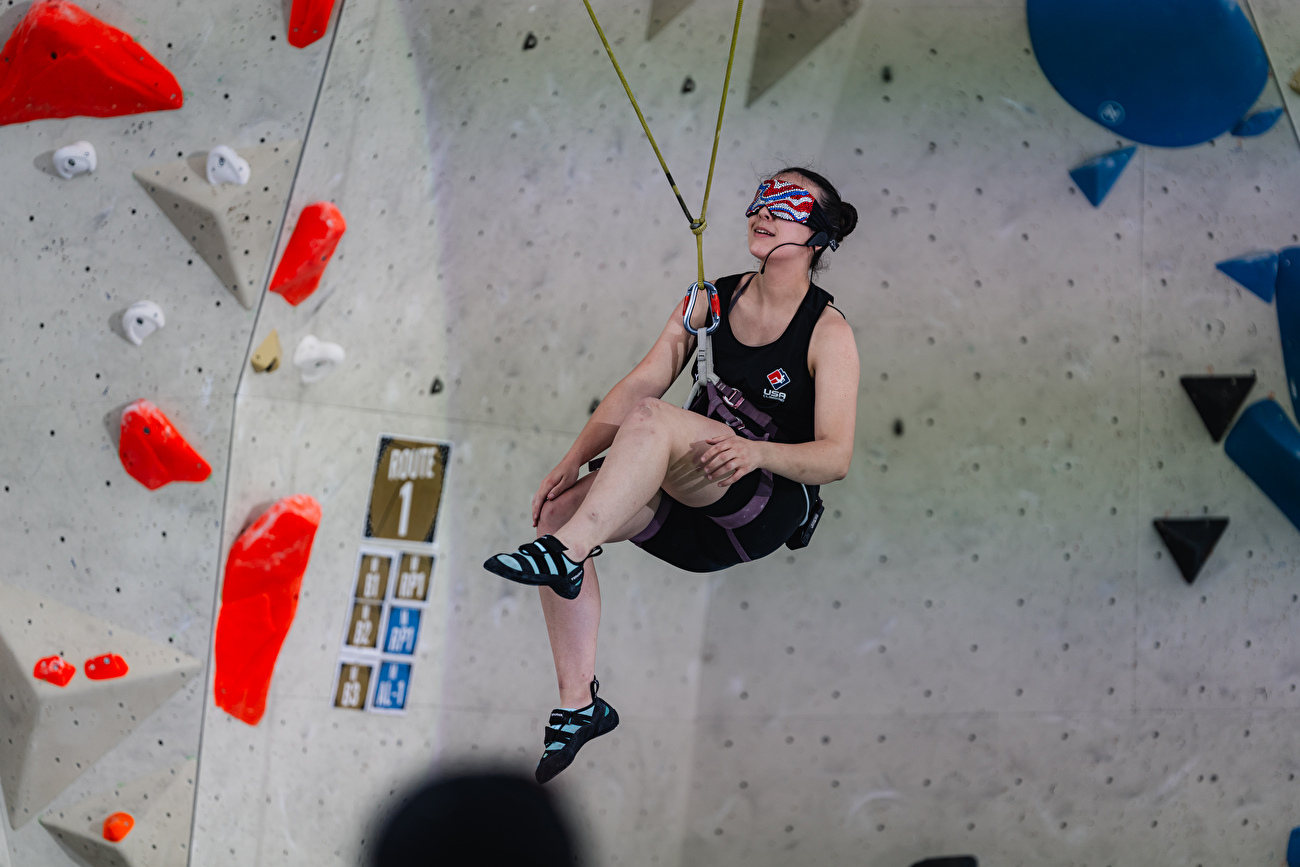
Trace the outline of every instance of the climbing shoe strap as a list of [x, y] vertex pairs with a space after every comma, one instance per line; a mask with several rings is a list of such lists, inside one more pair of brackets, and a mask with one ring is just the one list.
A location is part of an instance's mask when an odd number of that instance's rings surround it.
[[600, 706], [593, 701], [593, 704], [583, 708], [572, 710], [557, 708], [552, 711], [543, 738], [543, 745], [548, 752], [554, 751], [553, 744], [568, 745], [580, 729], [594, 724], [597, 714], [601, 712]]

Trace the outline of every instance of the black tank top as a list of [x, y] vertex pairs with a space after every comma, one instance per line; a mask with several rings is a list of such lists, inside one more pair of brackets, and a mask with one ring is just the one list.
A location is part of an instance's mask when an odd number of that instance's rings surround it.
[[735, 292], [745, 275], [732, 275], [716, 281], [722, 314], [720, 325], [712, 336], [715, 374], [726, 384], [736, 388], [759, 409], [771, 416], [779, 431], [772, 441], [793, 444], [815, 440], [814, 417], [814, 381], [808, 370], [808, 352], [814, 328], [825, 307], [835, 299], [826, 291], [812, 284], [783, 334], [775, 341], [760, 347], [751, 347], [740, 343], [730, 329], [729, 314]]

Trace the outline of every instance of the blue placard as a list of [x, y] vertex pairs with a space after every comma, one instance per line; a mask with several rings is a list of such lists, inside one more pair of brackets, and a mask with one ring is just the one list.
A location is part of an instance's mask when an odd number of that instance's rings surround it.
[[417, 645], [421, 614], [419, 609], [394, 606], [390, 611], [387, 628], [387, 635], [384, 648], [385, 652], [406, 655], [413, 655]]
[[372, 708], [384, 710], [404, 710], [408, 696], [411, 664], [392, 662], [385, 662], [380, 667], [380, 675], [376, 686]]

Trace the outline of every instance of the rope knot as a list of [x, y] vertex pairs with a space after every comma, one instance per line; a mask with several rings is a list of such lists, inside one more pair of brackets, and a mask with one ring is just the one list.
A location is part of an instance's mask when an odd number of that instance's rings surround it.
[[690, 229], [693, 234], [699, 236], [703, 233], [707, 226], [707, 221], [703, 220], [696, 220], [691, 222]]

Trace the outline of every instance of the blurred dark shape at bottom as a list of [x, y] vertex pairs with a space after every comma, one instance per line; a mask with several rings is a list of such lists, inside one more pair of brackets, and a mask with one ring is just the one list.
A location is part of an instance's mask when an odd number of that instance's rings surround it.
[[978, 860], [973, 856], [952, 856], [928, 859], [914, 864], [913, 867], [978, 867]]
[[529, 778], [508, 772], [483, 771], [441, 776], [416, 789], [386, 821], [373, 851], [372, 867], [421, 867], [425, 865], [471, 865], [482, 867], [573, 867], [577, 853], [568, 824], [554, 798]]

